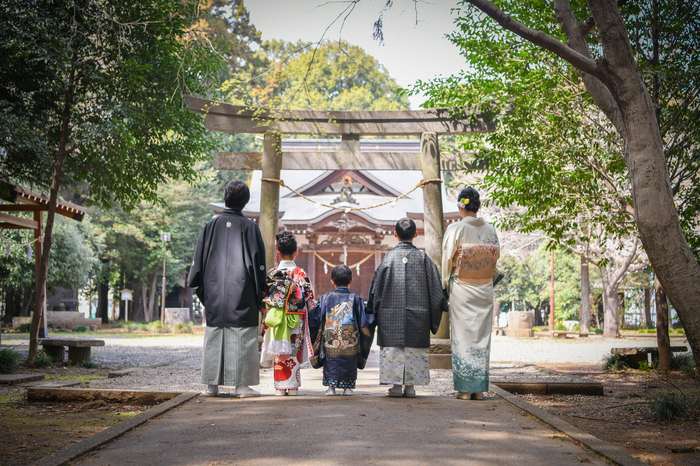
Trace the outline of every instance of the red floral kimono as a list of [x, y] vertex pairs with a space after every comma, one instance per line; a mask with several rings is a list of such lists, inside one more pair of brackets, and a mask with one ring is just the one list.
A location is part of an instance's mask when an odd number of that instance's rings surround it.
[[309, 331], [308, 313], [317, 308], [310, 282], [306, 273], [292, 261], [281, 261], [279, 265], [268, 272], [267, 279], [267, 290], [263, 301], [268, 309], [263, 328], [264, 336], [260, 360], [261, 367], [270, 367], [274, 362], [274, 384], [276, 390], [297, 390], [301, 385], [299, 368], [313, 353]]

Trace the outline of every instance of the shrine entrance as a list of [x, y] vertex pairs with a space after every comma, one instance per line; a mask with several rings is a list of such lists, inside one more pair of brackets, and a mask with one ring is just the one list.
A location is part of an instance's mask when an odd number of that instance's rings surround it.
[[[264, 135], [262, 153], [242, 153], [220, 152], [214, 154], [214, 168], [224, 170], [261, 170], [258, 224], [266, 247], [267, 268], [275, 266], [274, 238], [280, 229], [280, 188], [287, 188], [296, 196], [326, 211], [321, 216], [336, 228], [335, 238], [324, 237], [325, 244], [314, 240], [320, 232], [300, 225], [287, 228], [309, 240], [308, 252], [315, 252], [306, 264], [306, 270], [315, 275], [324, 266], [315, 262], [320, 257], [321, 262], [357, 264], [360, 280], [370, 279], [381, 258], [381, 247], [377, 248], [373, 257], [361, 257], [366, 245], [360, 248], [353, 241], [351, 228], [360, 221], [375, 232], [375, 241], [393, 233], [393, 224], [384, 225], [371, 221], [367, 212], [404, 201], [413, 191], [422, 190], [422, 211], [416, 220], [422, 220], [425, 252], [440, 268], [442, 257], [442, 241], [445, 225], [441, 174], [442, 170], [472, 169], [457, 155], [441, 156], [438, 140], [438, 134], [462, 135], [495, 131], [497, 122], [480, 114], [469, 114], [463, 109], [435, 109], [411, 111], [323, 111], [266, 109], [236, 106], [187, 96], [189, 111], [205, 115], [205, 127], [209, 130], [237, 133], [255, 133]], [[333, 173], [343, 171], [351, 177], [346, 181], [350, 186], [355, 178], [374, 170], [403, 171], [419, 171], [421, 175], [415, 185], [401, 192], [383, 187], [387, 192], [381, 202], [355, 205], [346, 198], [352, 195], [352, 189], [340, 189], [338, 202], [314, 200], [314, 191], [281, 178], [282, 170], [321, 170]], [[420, 136], [420, 145], [412, 150], [404, 150], [400, 147], [370, 148], [375, 140], [361, 140], [360, 136], [397, 136]], [[321, 144], [313, 140], [283, 149], [282, 134], [341, 137]], [[329, 261], [317, 252], [325, 247], [336, 252], [343, 251], [343, 260]], [[449, 338], [449, 319], [444, 319], [435, 338]], [[340, 178], [336, 175], [329, 180], [337, 183]]]

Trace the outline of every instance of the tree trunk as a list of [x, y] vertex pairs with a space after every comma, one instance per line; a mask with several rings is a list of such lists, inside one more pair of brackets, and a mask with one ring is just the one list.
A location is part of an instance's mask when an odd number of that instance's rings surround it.
[[140, 292], [143, 310], [144, 320], [147, 323], [151, 322], [150, 311], [147, 300], [148, 294], [148, 288], [145, 280], [140, 279]]
[[581, 311], [580, 316], [581, 326], [580, 324], [581, 332], [590, 333], [590, 324], [591, 320], [590, 309], [590, 287], [588, 261], [586, 255], [581, 255]]
[[618, 338], [618, 325], [617, 314], [618, 308], [617, 283], [612, 283], [612, 273], [609, 269], [609, 266], [600, 267], [602, 282], [603, 294], [604, 324], [603, 322], [604, 329], [603, 338]]
[[672, 355], [670, 346], [669, 325], [669, 309], [667, 296], [655, 273], [654, 285], [656, 293], [656, 320], [657, 342], [659, 353], [659, 369], [667, 371], [671, 370], [671, 361]]
[[69, 85], [64, 95], [64, 106], [62, 114], [62, 124], [57, 157], [55, 162], [43, 240], [41, 250], [41, 263], [36, 281], [36, 288], [33, 317], [32, 317], [27, 365], [32, 366], [38, 353], [38, 335], [43, 316], [43, 305], [45, 297], [46, 282], [48, 273], [49, 259], [52, 242], [52, 237], [57, 200], [64, 162], [69, 151], [67, 145], [70, 132], [70, 117], [73, 83], [75, 76], [74, 68], [70, 73]]
[[650, 304], [651, 298], [651, 292], [650, 288], [644, 288], [644, 327], [648, 329], [652, 328], [651, 315], [651, 308]]
[[98, 314], [101, 318], [103, 325], [109, 324], [109, 311], [108, 304], [109, 286], [106, 277], [102, 277], [99, 284], [98, 293]]
[[155, 320], [156, 313], [154, 308], [155, 304], [155, 300], [157, 288], [157, 272], [153, 272], [151, 279], [149, 294], [148, 308], [148, 312], [151, 320], [148, 322]]

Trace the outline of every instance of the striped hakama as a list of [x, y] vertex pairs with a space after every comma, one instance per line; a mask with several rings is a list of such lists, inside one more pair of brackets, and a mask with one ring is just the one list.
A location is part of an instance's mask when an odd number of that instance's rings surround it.
[[259, 385], [259, 370], [258, 331], [257, 327], [233, 327], [229, 328], [208, 326], [205, 333], [201, 375], [203, 384], [212, 385], [237, 386]]

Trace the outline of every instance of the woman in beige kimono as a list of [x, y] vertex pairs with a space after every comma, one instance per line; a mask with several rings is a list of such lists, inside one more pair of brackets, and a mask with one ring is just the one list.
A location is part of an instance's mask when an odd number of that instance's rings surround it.
[[493, 307], [493, 276], [500, 250], [499, 243], [495, 228], [476, 216], [480, 203], [479, 194], [473, 187], [468, 187], [459, 192], [458, 205], [462, 220], [448, 226], [443, 241], [442, 269], [443, 287], [448, 291], [449, 300], [454, 389], [458, 392], [457, 398], [464, 400], [483, 398], [483, 392], [488, 391], [489, 379], [489, 364]]

